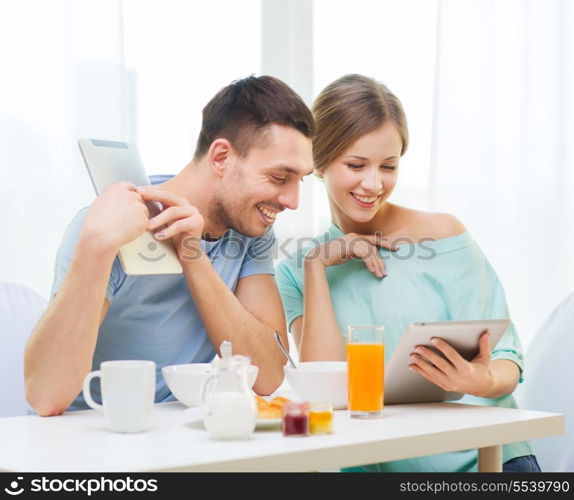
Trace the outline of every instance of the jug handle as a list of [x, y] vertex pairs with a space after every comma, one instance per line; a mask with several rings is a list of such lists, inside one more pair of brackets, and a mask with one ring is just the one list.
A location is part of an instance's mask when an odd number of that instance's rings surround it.
[[200, 399], [202, 407], [205, 407], [205, 400], [208, 388], [216, 378], [217, 378], [215, 374], [211, 374], [205, 381], [203, 384], [201, 391], [201, 399]]

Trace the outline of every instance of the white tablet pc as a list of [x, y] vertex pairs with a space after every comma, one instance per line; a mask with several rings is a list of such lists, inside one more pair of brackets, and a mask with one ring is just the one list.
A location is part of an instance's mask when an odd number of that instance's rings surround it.
[[[128, 143], [93, 139], [79, 139], [78, 144], [96, 192], [99, 196], [108, 186], [121, 181], [128, 181], [136, 185], [150, 185], [149, 180], [138, 152], [133, 145]], [[178, 274], [182, 272], [182, 268], [171, 241], [156, 241], [151, 232], [146, 231], [135, 240], [119, 248], [119, 259], [124, 271], [129, 275]], [[151, 217], [159, 212], [159, 207], [154, 203], [147, 202]]]
[[492, 350], [510, 325], [510, 320], [505, 319], [500, 320], [485, 320], [430, 322], [411, 323], [406, 329], [404, 334], [385, 367], [385, 390], [384, 399], [386, 404], [418, 403], [447, 401], [460, 399], [464, 394], [445, 391], [408, 368], [412, 362], [410, 356], [418, 345], [423, 345], [438, 352], [429, 342], [434, 336], [443, 339], [458, 351], [461, 356], [468, 360], [473, 358], [479, 353], [478, 341], [482, 333], [486, 331], [490, 332], [490, 343]]

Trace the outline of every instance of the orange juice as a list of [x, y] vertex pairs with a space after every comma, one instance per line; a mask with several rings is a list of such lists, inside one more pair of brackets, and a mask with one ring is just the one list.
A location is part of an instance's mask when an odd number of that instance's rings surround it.
[[361, 412], [370, 413], [381, 412], [383, 408], [384, 392], [384, 343], [347, 343], [348, 374], [348, 408], [351, 412]]

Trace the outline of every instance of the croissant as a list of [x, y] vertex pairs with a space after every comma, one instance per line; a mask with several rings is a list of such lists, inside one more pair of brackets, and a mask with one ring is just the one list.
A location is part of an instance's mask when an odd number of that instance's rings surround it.
[[282, 410], [284, 403], [290, 401], [288, 398], [282, 397], [275, 397], [271, 400], [267, 400], [260, 396], [255, 396], [258, 412], [258, 418], [265, 419], [274, 419], [282, 417]]

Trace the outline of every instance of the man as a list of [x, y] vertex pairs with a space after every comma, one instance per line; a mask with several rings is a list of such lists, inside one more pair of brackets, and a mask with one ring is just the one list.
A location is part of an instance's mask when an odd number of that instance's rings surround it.
[[[57, 415], [68, 409], [87, 408], [80, 392], [85, 375], [108, 359], [153, 359], [159, 368], [172, 364], [210, 361], [223, 340], [231, 340], [234, 353], [248, 355], [260, 371], [253, 389], [260, 394], [270, 394], [282, 383], [284, 358], [272, 335], [277, 330], [286, 343], [286, 330], [280, 297], [274, 281], [271, 254], [274, 238], [271, 227], [281, 210], [298, 208], [299, 180], [312, 172], [312, 150], [313, 118], [307, 106], [286, 84], [270, 76], [250, 77], [225, 86], [204, 108], [202, 129], [192, 161], [175, 177], [152, 177], [152, 187], [142, 188], [124, 182], [112, 186], [100, 195], [89, 208], [79, 212], [68, 227], [58, 253], [51, 303], [28, 340], [25, 355], [26, 399], [40, 416]], [[172, 239], [183, 269], [183, 275], [126, 276], [116, 256], [119, 248], [147, 230], [152, 230], [158, 240]], [[171, 395], [161, 376], [157, 376], [156, 401], [168, 400]], [[150, 220], [145, 201], [161, 202], [165, 210]]]

